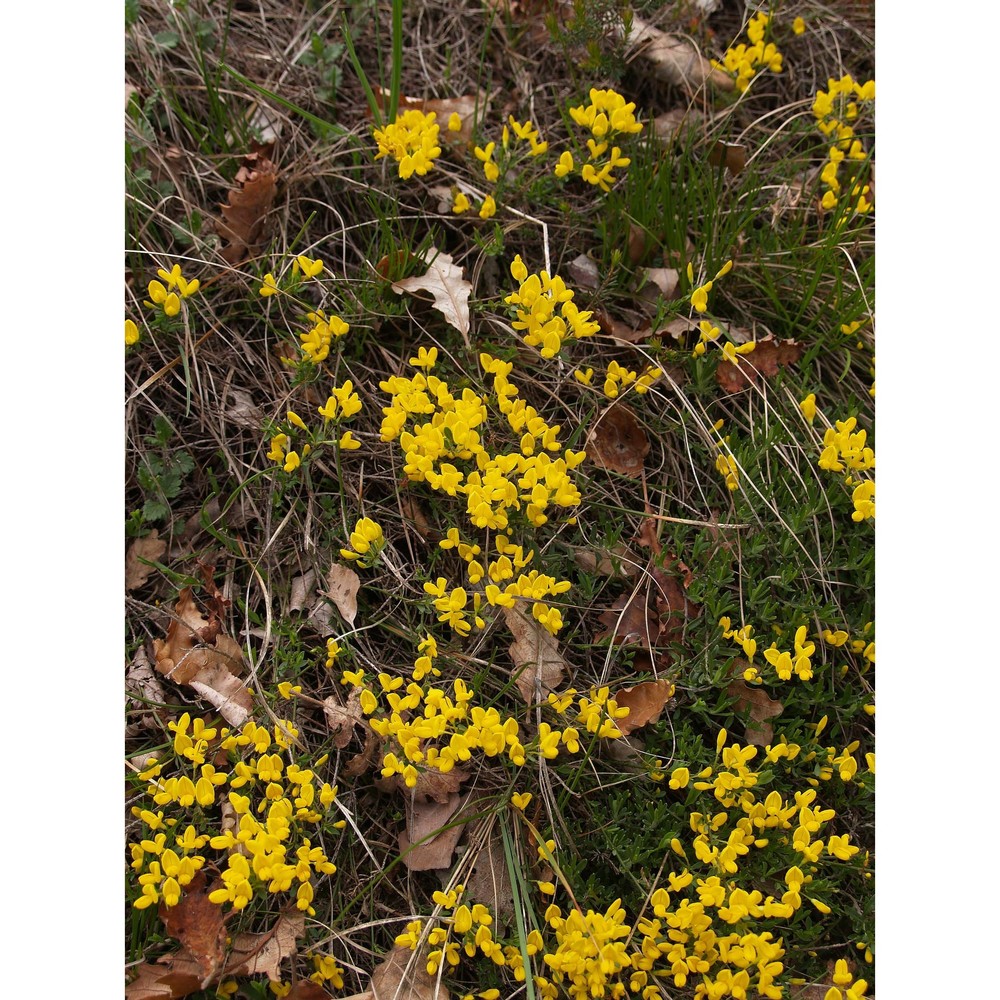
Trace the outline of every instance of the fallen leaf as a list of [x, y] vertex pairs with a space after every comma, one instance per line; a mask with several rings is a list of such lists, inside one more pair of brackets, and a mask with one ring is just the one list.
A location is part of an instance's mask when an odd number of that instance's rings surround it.
[[404, 946], [396, 945], [373, 971], [371, 978], [373, 1000], [450, 1000], [450, 995], [443, 984], [439, 985], [436, 978], [426, 972], [426, 956]]
[[291, 584], [291, 593], [288, 607], [289, 611], [299, 612], [305, 610], [311, 601], [316, 579], [316, 570], [309, 569], [306, 573], [293, 578]]
[[673, 268], [641, 268], [641, 273], [645, 275], [647, 282], [652, 283], [659, 291], [665, 299], [671, 299], [676, 291], [679, 281], [679, 272]]
[[204, 874], [199, 871], [186, 888], [178, 904], [170, 908], [161, 902], [158, 912], [167, 934], [178, 940], [199, 966], [203, 986], [214, 980], [224, 961], [226, 936], [223, 908], [210, 902]]
[[230, 388], [228, 394], [232, 402], [225, 408], [225, 417], [228, 422], [254, 431], [259, 432], [264, 422], [264, 414], [260, 407], [254, 404], [251, 395], [245, 391]]
[[529, 705], [545, 701], [549, 693], [555, 690], [564, 678], [567, 665], [559, 651], [557, 640], [533, 617], [525, 613], [519, 606], [503, 609], [503, 615], [515, 640], [508, 649], [515, 666], [515, 682], [525, 702]]
[[[749, 719], [745, 731], [746, 742], [760, 746], [768, 746], [773, 740], [773, 726], [766, 720], [781, 715], [784, 705], [779, 701], [770, 698], [761, 686], [747, 684], [739, 675], [727, 687], [727, 694], [735, 700], [734, 710], [739, 713], [749, 709]], [[748, 665], [747, 661], [736, 660], [732, 672], [741, 675]]]
[[151, 703], [155, 705], [164, 705], [167, 700], [163, 687], [149, 660], [144, 647], [140, 646], [126, 672], [125, 681], [126, 691], [134, 701], [138, 703], [140, 707], [145, 708], [145, 703]]
[[632, 410], [624, 404], [620, 403], [608, 408], [589, 433], [585, 446], [588, 457], [599, 467], [631, 476], [638, 476], [643, 470], [644, 460], [650, 449], [650, 443]]
[[440, 533], [435, 533], [431, 527], [426, 513], [417, 499], [407, 492], [401, 492], [399, 498], [400, 511], [405, 521], [413, 526], [420, 537], [425, 541], [431, 541], [433, 536], [440, 538]]
[[202, 615], [193, 599], [191, 588], [181, 590], [175, 609], [175, 617], [171, 619], [165, 640], [154, 639], [153, 646], [157, 671], [175, 683], [189, 686], [215, 707], [231, 726], [242, 726], [249, 716], [252, 702], [248, 689], [238, 674], [242, 667], [243, 649], [231, 637], [219, 631], [218, 622], [211, 622]]
[[258, 243], [263, 231], [264, 221], [273, 204], [277, 189], [277, 167], [268, 157], [266, 147], [252, 152], [245, 157], [234, 178], [234, 187], [228, 192], [228, 203], [221, 206], [222, 220], [216, 223], [216, 229], [227, 245], [221, 249], [220, 254], [229, 265], [236, 265], [249, 256]]
[[319, 984], [309, 979], [298, 979], [286, 995], [286, 1000], [329, 1000], [331, 994]]
[[580, 254], [567, 265], [567, 272], [575, 288], [597, 289], [600, 285], [600, 274], [597, 262], [585, 254]]
[[658, 720], [667, 702], [674, 695], [675, 685], [667, 679], [657, 679], [621, 689], [613, 696], [619, 707], [626, 707], [630, 709], [629, 715], [616, 721], [618, 728], [626, 735], [650, 723]]
[[505, 856], [502, 837], [499, 833], [494, 833], [486, 841], [477, 855], [471, 872], [466, 880], [466, 894], [469, 899], [487, 906], [497, 922], [505, 923], [513, 916], [513, 895], [510, 875]]
[[443, 803], [432, 800], [412, 800], [408, 802], [406, 826], [398, 835], [400, 853], [407, 868], [412, 871], [423, 871], [444, 869], [451, 865], [454, 851], [464, 831], [464, 824], [457, 824], [443, 830], [454, 817], [463, 799], [461, 793], [453, 792]]
[[598, 323], [603, 334], [616, 340], [628, 343], [637, 343], [650, 335], [652, 329], [647, 322], [638, 328], [613, 316], [604, 309], [597, 308], [592, 310], [594, 318]]
[[223, 976], [246, 976], [265, 974], [273, 982], [281, 982], [280, 966], [283, 960], [295, 954], [297, 950], [296, 941], [305, 931], [305, 913], [300, 912], [280, 915], [271, 930], [263, 933], [245, 933], [237, 935], [233, 940], [232, 949]]
[[738, 366], [726, 361], [720, 361], [716, 375], [718, 384], [726, 393], [734, 393], [743, 390], [760, 381], [760, 377], [769, 377], [775, 375], [779, 366], [788, 366], [798, 361], [803, 351], [803, 346], [793, 340], [777, 341], [770, 336], [757, 341], [756, 349], [749, 354], [740, 356]]
[[611, 636], [613, 642], [640, 644], [648, 648], [655, 644], [659, 631], [659, 623], [649, 600], [646, 586], [641, 582], [637, 587], [618, 596], [610, 607], [601, 614], [598, 620], [607, 630], [594, 637], [597, 643]]
[[159, 561], [167, 550], [167, 542], [159, 538], [157, 529], [153, 529], [149, 535], [133, 540], [126, 555], [125, 566], [125, 590], [134, 590], [143, 587], [156, 567], [145, 564], [142, 560], [153, 562]]
[[702, 123], [702, 114], [689, 108], [676, 108], [663, 113], [655, 117], [651, 122], [653, 134], [663, 144], [671, 144], [679, 139], [683, 131], [696, 129]]
[[726, 73], [713, 67], [688, 38], [670, 35], [633, 14], [630, 34], [625, 38], [629, 50], [637, 50], [637, 55], [651, 63], [654, 75], [667, 82], [691, 92], [703, 89], [709, 81], [720, 90], [731, 91], [734, 87], [734, 80]]
[[361, 582], [359, 577], [355, 571], [341, 564], [334, 563], [329, 570], [326, 583], [326, 591], [320, 592], [335, 604], [343, 618], [349, 625], [353, 625], [357, 612], [357, 595]]
[[435, 769], [427, 769], [419, 774], [416, 785], [412, 789], [406, 786], [402, 775], [397, 773], [388, 778], [379, 778], [375, 780], [376, 787], [387, 793], [398, 790], [409, 799], [432, 799], [442, 804], [448, 802], [451, 795], [458, 791], [462, 783], [469, 775], [468, 771], [459, 767], [453, 767], [450, 771], [443, 773]]
[[600, 549], [594, 550], [582, 547], [573, 547], [574, 560], [579, 568], [587, 573], [600, 576], [618, 576], [628, 578], [635, 576], [641, 567], [640, 559], [620, 542], [610, 550]]
[[338, 698], [333, 696], [325, 698], [323, 702], [324, 714], [330, 730], [334, 745], [339, 749], [344, 750], [353, 739], [354, 727], [358, 725], [365, 725], [364, 715], [360, 705], [360, 698], [361, 688], [355, 686], [348, 697], [346, 704], [341, 704]]
[[469, 299], [472, 289], [471, 283], [464, 279], [462, 268], [455, 265], [450, 254], [442, 253], [432, 246], [427, 249], [422, 258], [429, 266], [425, 275], [406, 278], [392, 283], [391, 288], [398, 294], [426, 291], [433, 296], [433, 307], [443, 314], [447, 322], [465, 336], [470, 330], [470, 318]]
[[125, 1000], [178, 1000], [202, 989], [201, 965], [186, 949], [182, 948], [177, 952], [161, 956], [155, 963], [145, 963], [137, 967], [135, 978], [125, 988]]
[[729, 173], [735, 176], [742, 172], [746, 164], [746, 148], [738, 144], [732, 144], [719, 140], [714, 145], [708, 155], [708, 160], [711, 165], [717, 167], [724, 166]]

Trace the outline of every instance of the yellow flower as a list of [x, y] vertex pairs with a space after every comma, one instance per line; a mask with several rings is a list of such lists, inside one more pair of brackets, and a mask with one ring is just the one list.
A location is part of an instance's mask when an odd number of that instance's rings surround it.
[[479, 211], [479, 217], [485, 220], [495, 215], [496, 211], [496, 204], [492, 195], [487, 195]]
[[140, 333], [136, 323], [130, 319], [125, 319], [125, 342], [127, 346], [131, 346], [137, 343], [140, 338]]
[[574, 170], [574, 161], [570, 151], [564, 151], [561, 155], [554, 168], [554, 173], [556, 177], [560, 178], [564, 177]]
[[713, 286], [713, 282], [709, 280], [706, 284], [698, 287], [691, 292], [691, 304], [693, 309], [699, 313], [704, 313], [707, 309], [707, 304], [708, 294], [711, 290]]
[[811, 426], [816, 416], [816, 398], [815, 393], [810, 393], [799, 403], [799, 407], [804, 417]]
[[268, 273], [264, 276], [262, 286], [258, 292], [263, 298], [277, 293], [279, 289], [276, 281], [272, 273]]
[[361, 443], [353, 438], [351, 430], [345, 430], [338, 442], [338, 447], [342, 450], [356, 450], [361, 448]]
[[289, 410], [286, 414], [288, 421], [294, 426], [304, 431], [308, 432], [308, 428], [300, 417], [293, 411]]
[[801, 17], [796, 17], [793, 22], [792, 27], [793, 33], [797, 36], [802, 35], [806, 29], [806, 25], [804, 19]]
[[459, 191], [455, 196], [452, 210], [454, 214], [461, 214], [469, 210], [471, 206], [469, 199], [463, 192]]
[[323, 270], [323, 262], [321, 259], [313, 260], [308, 257], [300, 254], [296, 259], [298, 265], [306, 279], [318, 276]]
[[526, 809], [532, 798], [532, 793], [514, 793], [511, 797], [511, 803], [514, 807], [516, 809], [523, 812]]
[[461, 118], [457, 112], [453, 112], [448, 119], [447, 127], [450, 132], [459, 132], [462, 126], [462, 122]]
[[301, 465], [301, 460], [299, 455], [294, 451], [288, 451], [283, 468], [286, 473], [291, 473]]
[[372, 566], [384, 544], [384, 538], [381, 526], [370, 518], [365, 517], [358, 520], [354, 530], [349, 537], [353, 550], [341, 549], [341, 554], [345, 559], [360, 560], [360, 564], [364, 566]]

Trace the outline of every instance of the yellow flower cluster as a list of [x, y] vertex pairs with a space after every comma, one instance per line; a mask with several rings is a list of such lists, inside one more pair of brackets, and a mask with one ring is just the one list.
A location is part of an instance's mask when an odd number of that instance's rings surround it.
[[600, 739], [617, 739], [623, 736], [615, 721], [626, 716], [630, 709], [618, 706], [606, 686], [581, 696], [572, 688], [561, 694], [549, 694], [548, 704], [558, 717], [566, 716], [575, 705], [575, 714], [561, 730], [544, 721], [539, 724], [537, 735], [527, 746], [521, 741], [521, 727], [515, 716], [503, 717], [495, 707], [484, 708], [475, 703], [475, 691], [460, 678], [453, 680], [451, 695], [443, 688], [423, 683], [426, 677], [441, 675], [434, 663], [438, 656], [437, 641], [429, 634], [420, 642], [408, 684], [405, 678], [384, 672], [369, 678], [364, 670], [343, 670], [340, 683], [352, 686], [358, 693], [359, 702], [372, 730], [393, 747], [383, 754], [382, 775], [387, 778], [399, 773], [407, 787], [415, 788], [423, 771], [431, 770], [446, 773], [478, 752], [487, 758], [507, 757], [516, 767], [524, 766], [530, 755], [553, 759], [560, 755], [560, 745], [572, 755], [581, 751], [581, 733], [587, 732]]
[[379, 149], [374, 160], [390, 155], [397, 161], [399, 178], [407, 180], [415, 173], [423, 177], [432, 167], [434, 159], [442, 153], [438, 143], [440, 126], [436, 122], [436, 112], [427, 113], [416, 109], [408, 109], [397, 115], [396, 121], [381, 129], [374, 129], [373, 134]]
[[747, 26], [747, 35], [750, 45], [741, 43], [726, 50], [722, 61], [711, 60], [712, 66], [733, 76], [737, 92], [744, 93], [752, 80], [763, 68], [779, 74], [783, 68], [783, 57], [773, 42], [764, 41], [771, 20], [767, 13], [760, 12], [749, 19]]
[[271, 436], [270, 447], [267, 457], [281, 466], [286, 473], [291, 473], [300, 467], [302, 459], [311, 454], [312, 446], [308, 441], [301, 446], [301, 454], [292, 447], [292, 427], [309, 432], [303, 420], [293, 411], [289, 410], [286, 415], [287, 421], [287, 428]]
[[[270, 450], [266, 456], [283, 468], [286, 473], [294, 472], [312, 451], [313, 445], [321, 438], [321, 432], [311, 432], [302, 418], [290, 409], [286, 414], [286, 421], [270, 439]], [[318, 412], [324, 419], [324, 427], [331, 422], [336, 426], [360, 412], [362, 405], [351, 380], [346, 380], [341, 387], [334, 386], [326, 404], [318, 408]], [[347, 451], [359, 449], [361, 443], [354, 439], [351, 430], [344, 430], [337, 442], [339, 449]], [[311, 439], [302, 445], [301, 450], [292, 448], [295, 431], [305, 432]]]
[[[612, 399], [616, 398], [624, 388], [634, 384], [634, 391], [640, 395], [647, 393], [655, 381], [662, 376], [663, 371], [660, 367], [648, 368], [639, 376], [637, 371], [626, 369], [616, 361], [611, 361], [608, 367], [603, 388], [605, 396]], [[585, 381], [581, 377], [578, 381]]]
[[378, 523], [367, 517], [363, 517], [356, 522], [355, 528], [350, 535], [351, 549], [341, 548], [340, 553], [344, 559], [355, 561], [364, 568], [371, 568], [377, 561], [385, 542], [382, 528]]
[[322, 363], [329, 355], [332, 340], [344, 336], [350, 329], [349, 325], [338, 316], [327, 317], [323, 310], [316, 310], [306, 314], [306, 319], [314, 325], [309, 330], [299, 335], [303, 354], [306, 360], [315, 365]]
[[846, 469], [865, 471], [875, 467], [875, 456], [873, 450], [866, 445], [867, 432], [863, 429], [856, 432], [857, 420], [854, 416], [844, 421], [835, 421], [835, 428], [828, 428], [824, 434], [823, 447], [818, 463], [820, 468], [835, 472], [842, 472]]
[[[291, 283], [286, 290], [290, 292], [295, 290], [300, 282], [318, 277], [323, 271], [324, 265], [322, 259], [312, 259], [304, 255], [298, 255], [293, 262]], [[276, 294], [283, 290], [272, 273], [268, 272], [262, 280], [262, 285], [259, 291], [259, 295], [265, 298]]]
[[410, 361], [419, 370], [411, 377], [393, 376], [379, 385], [392, 396], [389, 406], [383, 408], [382, 441], [398, 440], [406, 459], [402, 470], [412, 482], [427, 482], [432, 489], [453, 497], [464, 497], [467, 517], [473, 527], [497, 532], [492, 543], [496, 558], [482, 562], [475, 558], [483, 553], [479, 544], [459, 543], [457, 528], [452, 543], [467, 564], [468, 583], [477, 589], [471, 596], [465, 587], [449, 588], [445, 577], [425, 584], [425, 591], [432, 596], [440, 619], [462, 635], [484, 625], [479, 613], [484, 599], [489, 605], [511, 607], [517, 599], [530, 599], [534, 617], [554, 634], [562, 625], [561, 615], [543, 600], [567, 591], [569, 584], [536, 571], [514, 575], [531, 561], [533, 551], [526, 555], [506, 535], [513, 513], [520, 513], [534, 529], [548, 523], [550, 508], [573, 508], [582, 498], [569, 473], [585, 459], [585, 452], [564, 451], [562, 457], [553, 459], [547, 452], [559, 452], [559, 426], [549, 426], [533, 407], [520, 398], [518, 388], [509, 378], [513, 365], [483, 353], [478, 360], [486, 373], [492, 375], [495, 403], [517, 442], [518, 451], [492, 453], [483, 442], [489, 414], [486, 398], [466, 386], [459, 398], [453, 395], [445, 381], [430, 373], [438, 357], [434, 347]]
[[182, 275], [180, 265], [174, 264], [169, 272], [161, 268], [156, 272], [163, 281], [153, 280], [148, 283], [148, 293], [151, 301], [144, 301], [144, 305], [149, 308], [162, 307], [164, 314], [169, 317], [176, 316], [180, 311], [182, 299], [187, 299], [198, 291], [200, 284], [198, 279], [187, 281]]
[[875, 483], [869, 479], [858, 484], [853, 491], [852, 499], [855, 509], [852, 515], [852, 519], [857, 522], [875, 518]]
[[[164, 777], [164, 763], [151, 759], [138, 777], [148, 782], [146, 792], [156, 810], [135, 806], [131, 812], [145, 825], [148, 835], [130, 845], [132, 865], [143, 891], [133, 905], [140, 910], [162, 901], [168, 906], [176, 905], [196, 872], [207, 863], [203, 847], [229, 855], [221, 871], [222, 885], [208, 896], [211, 902], [243, 909], [260, 893], [285, 894], [295, 889], [296, 907], [313, 915], [313, 875], [333, 873], [336, 869], [319, 847], [314, 846], [305, 832], [322, 821], [336, 797], [337, 790], [326, 782], [319, 786], [314, 771], [283, 760], [281, 754], [267, 752], [274, 746], [286, 752], [299, 732], [290, 721], [279, 721], [271, 731], [249, 720], [240, 730], [210, 728], [187, 713], [168, 727], [174, 732], [173, 761], [180, 773]], [[210, 755], [217, 765], [220, 754], [228, 756], [232, 769], [220, 772], [205, 759]], [[228, 785], [225, 797], [233, 820], [226, 820], [219, 799]], [[213, 826], [208, 826], [210, 812], [219, 807], [220, 814]]]
[[504, 299], [507, 304], [513, 306], [516, 319], [512, 324], [515, 329], [525, 331], [524, 339], [527, 346], [538, 347], [543, 358], [550, 358], [558, 355], [564, 341], [569, 338], [579, 339], [592, 336], [600, 331], [600, 325], [592, 319], [591, 311], [580, 311], [573, 301], [574, 293], [558, 275], [551, 278], [546, 270], [531, 274], [518, 254], [510, 266], [511, 275], [519, 285], [518, 289]]
[[871, 186], [860, 179], [857, 169], [848, 171], [850, 175], [845, 181], [840, 178], [840, 167], [849, 168], [867, 160], [868, 155], [860, 140], [856, 138], [853, 124], [865, 108], [873, 102], [875, 97], [875, 81], [870, 80], [863, 84], [857, 83], [848, 73], [838, 80], [828, 78], [828, 89], [817, 92], [812, 109], [818, 128], [824, 136], [834, 139], [819, 177], [825, 188], [821, 203], [825, 210], [834, 210], [845, 191], [854, 212], [864, 215], [872, 211]]
[[[630, 166], [631, 159], [622, 155], [621, 147], [611, 144], [620, 137], [642, 132], [644, 125], [636, 120], [634, 113], [636, 106], [634, 102], [625, 103], [623, 96], [611, 89], [603, 90], [592, 88], [589, 93], [589, 103], [568, 109], [573, 122], [592, 133], [586, 142], [588, 157], [578, 171], [582, 179], [606, 192], [610, 190], [617, 178], [611, 174], [613, 169]], [[555, 176], [562, 178], [577, 169], [572, 155], [568, 150], [562, 153], [554, 169]]]

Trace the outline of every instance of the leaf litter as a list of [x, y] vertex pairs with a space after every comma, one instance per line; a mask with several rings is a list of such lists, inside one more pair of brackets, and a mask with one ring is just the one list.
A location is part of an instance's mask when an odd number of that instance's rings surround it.
[[429, 264], [425, 274], [394, 281], [391, 286], [397, 294], [422, 292], [428, 292], [433, 298], [432, 306], [442, 314], [447, 322], [464, 336], [468, 335], [470, 327], [470, 315], [469, 298], [472, 291], [472, 284], [465, 279], [463, 269], [455, 264], [451, 255], [440, 251], [431, 245], [420, 258]]
[[559, 650], [557, 640], [538, 621], [516, 606], [503, 609], [504, 618], [515, 640], [509, 647], [509, 653], [515, 665], [515, 683], [526, 704], [530, 705], [545, 701], [549, 693], [555, 691], [565, 677], [567, 665]]

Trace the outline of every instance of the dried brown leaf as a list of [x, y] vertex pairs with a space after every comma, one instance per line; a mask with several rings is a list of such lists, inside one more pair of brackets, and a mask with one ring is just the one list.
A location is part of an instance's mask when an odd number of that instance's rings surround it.
[[286, 1000], [329, 1000], [331, 994], [319, 984], [309, 979], [298, 979], [286, 995]]
[[144, 647], [140, 646], [127, 670], [125, 680], [126, 692], [134, 699], [139, 702], [149, 702], [161, 705], [165, 703], [167, 699], [162, 685], [149, 660]]
[[683, 107], [670, 110], [655, 117], [651, 123], [653, 134], [662, 144], [671, 144], [679, 138], [682, 132], [695, 129], [701, 124], [702, 115], [696, 111]]
[[598, 620], [602, 625], [606, 626], [606, 630], [595, 637], [595, 641], [599, 642], [610, 636], [613, 642], [639, 644], [648, 648], [656, 643], [659, 630], [659, 623], [649, 600], [646, 586], [641, 582], [636, 588], [619, 595], [610, 607], [601, 614]]
[[525, 702], [529, 705], [545, 701], [548, 694], [557, 688], [565, 676], [567, 665], [559, 651], [557, 640], [533, 617], [525, 613], [519, 606], [503, 609], [505, 620], [515, 640], [508, 650], [515, 665], [515, 682]]
[[643, 469], [645, 456], [650, 452], [650, 443], [632, 410], [624, 404], [619, 403], [608, 408], [589, 433], [585, 446], [588, 457], [598, 466], [616, 472], [632, 476], [639, 476]]
[[357, 612], [357, 596], [361, 583], [359, 576], [355, 571], [338, 563], [334, 563], [329, 570], [326, 582], [326, 590], [322, 593], [335, 604], [343, 618], [349, 625], [353, 625]]
[[630, 709], [629, 715], [616, 721], [618, 728], [626, 735], [650, 723], [658, 720], [666, 704], [673, 696], [675, 689], [674, 684], [666, 679], [659, 679], [620, 689], [614, 696], [619, 707], [626, 707]]
[[402, 775], [396, 773], [389, 778], [379, 778], [375, 780], [376, 786], [388, 794], [398, 789], [408, 800], [421, 799], [432, 799], [439, 803], [446, 803], [452, 794], [458, 791], [462, 783], [469, 775], [468, 770], [454, 766], [450, 771], [443, 773], [435, 769], [429, 769], [419, 774], [416, 785], [411, 789], [406, 786]]
[[196, 962], [200, 970], [202, 983], [207, 984], [215, 979], [224, 962], [226, 937], [224, 915], [221, 907], [209, 901], [209, 895], [204, 874], [199, 871], [186, 888], [178, 904], [170, 908], [161, 902], [159, 909], [159, 916], [168, 935], [178, 940]]
[[186, 949], [182, 948], [176, 952], [162, 956], [154, 963], [145, 963], [137, 967], [135, 977], [125, 990], [125, 1000], [178, 1000], [202, 989], [201, 965]]
[[600, 549], [596, 550], [582, 547], [573, 547], [574, 560], [579, 568], [587, 573], [600, 576], [618, 576], [626, 578], [635, 577], [641, 565], [640, 560], [624, 545], [619, 543], [609, 550]]
[[463, 276], [463, 269], [454, 264], [451, 254], [442, 253], [432, 246], [425, 251], [422, 259], [428, 263], [428, 271], [423, 275], [406, 278], [392, 283], [391, 288], [398, 294], [426, 291], [433, 296], [433, 307], [443, 314], [447, 322], [465, 336], [470, 330], [469, 297], [473, 287]]
[[714, 145], [708, 155], [709, 162], [712, 166], [719, 167], [724, 165], [726, 170], [734, 176], [742, 172], [746, 164], [746, 148], [738, 144], [732, 144], [719, 140]]
[[507, 923], [513, 914], [513, 895], [509, 868], [508, 868], [501, 835], [495, 832], [486, 841], [477, 855], [471, 872], [466, 881], [466, 894], [469, 899], [487, 906], [497, 922]]
[[217, 620], [210, 621], [203, 616], [194, 601], [191, 588], [183, 588], [175, 608], [175, 618], [171, 619], [165, 640], [155, 639], [153, 643], [157, 671], [175, 683], [188, 685], [216, 707], [230, 725], [241, 727], [249, 716], [251, 708], [251, 695], [238, 674], [242, 667], [242, 648], [230, 637], [221, 632]]
[[440, 534], [435, 532], [431, 527], [425, 510], [415, 497], [406, 492], [401, 492], [399, 497], [400, 511], [404, 519], [412, 524], [419, 536], [425, 541], [430, 541], [434, 538], [440, 539]]
[[739, 356], [739, 363], [735, 365], [728, 361], [720, 362], [718, 366], [716, 376], [718, 384], [726, 393], [734, 393], [743, 390], [760, 381], [760, 377], [769, 377], [775, 375], [779, 366], [788, 366], [797, 362], [802, 355], [803, 346], [793, 340], [777, 341], [769, 336], [757, 341], [757, 346], [750, 354]]
[[371, 981], [373, 1000], [450, 1000], [450, 995], [442, 983], [439, 988], [436, 978], [427, 973], [425, 956], [404, 946], [396, 945], [373, 971]]
[[673, 36], [633, 15], [631, 31], [626, 41], [630, 49], [639, 49], [638, 56], [650, 62], [654, 75], [667, 82], [691, 92], [703, 89], [709, 81], [720, 90], [729, 91], [734, 88], [734, 80], [725, 72], [715, 69], [708, 60], [704, 58], [692, 42], [685, 37]]
[[[773, 738], [773, 726], [766, 720], [781, 715], [784, 705], [779, 701], [770, 698], [761, 686], [749, 685], [739, 675], [727, 687], [727, 694], [735, 700], [734, 708], [738, 713], [749, 709], [749, 720], [746, 726], [745, 737], [747, 743], [763, 746], [770, 744]], [[746, 661], [738, 660], [734, 663], [733, 672], [739, 674], [748, 666]]]
[[597, 289], [601, 282], [598, 263], [586, 254], [580, 254], [567, 265], [567, 272], [575, 288]]
[[127, 551], [125, 563], [125, 590], [134, 590], [143, 587], [156, 567], [143, 564], [143, 560], [152, 562], [159, 561], [167, 550], [167, 542], [159, 538], [157, 530], [153, 529], [149, 535], [134, 540]]
[[236, 265], [250, 255], [260, 240], [263, 230], [265, 218], [273, 204], [277, 189], [277, 168], [262, 149], [246, 155], [234, 178], [234, 187], [228, 192], [228, 204], [221, 206], [222, 220], [216, 223], [217, 231], [227, 244], [219, 253], [231, 265]]
[[263, 933], [245, 933], [237, 935], [233, 940], [231, 953], [224, 972], [224, 976], [246, 976], [266, 974], [272, 982], [281, 982], [280, 964], [287, 958], [295, 954], [297, 950], [296, 940], [304, 933], [306, 915], [302, 912], [280, 915], [271, 930]]
[[664, 299], [672, 299], [679, 283], [679, 273], [675, 268], [659, 268], [642, 268], [641, 272], [645, 275], [647, 282], [655, 286], [659, 291]]
[[334, 745], [339, 749], [344, 750], [353, 739], [354, 727], [358, 725], [365, 726], [364, 715], [360, 705], [360, 698], [361, 688], [355, 686], [349, 695], [346, 704], [342, 704], [337, 697], [332, 696], [324, 699], [323, 706], [324, 714], [330, 730]]
[[455, 816], [463, 797], [459, 792], [453, 792], [443, 803], [425, 799], [408, 802], [406, 829], [399, 833], [399, 849], [404, 862], [411, 871], [443, 870], [451, 865], [455, 848], [464, 831], [464, 824], [457, 824], [443, 830]]
[[227, 422], [258, 432], [264, 424], [264, 414], [260, 407], [253, 403], [251, 395], [246, 391], [230, 388], [227, 396], [232, 401], [226, 406], [225, 415]]
[[291, 583], [291, 593], [288, 607], [290, 611], [298, 612], [306, 609], [312, 601], [316, 578], [316, 570], [310, 569], [304, 574], [294, 577]]

